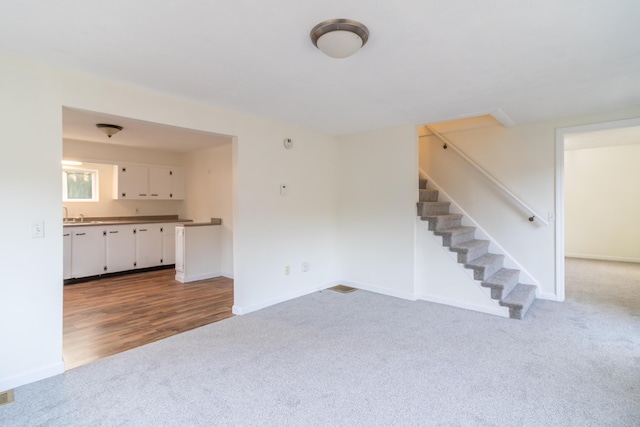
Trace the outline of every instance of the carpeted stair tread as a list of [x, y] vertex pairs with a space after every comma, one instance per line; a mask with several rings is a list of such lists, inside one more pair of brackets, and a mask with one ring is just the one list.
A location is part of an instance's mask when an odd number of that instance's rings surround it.
[[474, 279], [483, 281], [494, 274], [502, 268], [504, 257], [504, 255], [488, 253], [464, 264], [465, 268], [473, 269], [474, 273]]
[[418, 202], [417, 205], [418, 210], [417, 213], [421, 218], [427, 216], [432, 215], [436, 215], [449, 213], [450, 202], [443, 202], [434, 201], [430, 202]]
[[473, 240], [475, 233], [475, 227], [461, 226], [452, 228], [433, 231], [435, 235], [443, 237], [442, 246], [448, 247], [459, 244], [466, 241]]
[[536, 297], [536, 287], [532, 285], [518, 284], [507, 296], [500, 301], [500, 305], [505, 306], [509, 308], [510, 316], [511, 318], [522, 319], [535, 299]]
[[457, 252], [461, 252], [465, 253], [470, 251], [479, 247], [488, 246], [490, 242], [487, 240], [483, 240], [475, 239], [465, 242], [461, 243], [451, 247], [449, 251]]
[[440, 230], [439, 230], [433, 233], [436, 235], [441, 236], [450, 236], [458, 234], [462, 234], [471, 231], [475, 232], [475, 227], [463, 226], [459, 226], [461, 227], [456, 227], [448, 229]]
[[419, 189], [426, 189], [428, 184], [428, 181], [429, 180], [420, 178], [419, 181]]
[[461, 226], [461, 222], [463, 215], [459, 214], [455, 214], [447, 213], [448, 214], [432, 215], [420, 218], [424, 221], [426, 219], [429, 223], [428, 229], [432, 231], [439, 230], [448, 229]]
[[519, 279], [520, 271], [516, 269], [503, 268], [481, 283], [482, 286], [487, 287], [491, 289], [491, 298], [498, 300], [500, 300], [512, 291], [518, 283]]
[[458, 253], [457, 258], [459, 263], [465, 263], [481, 256], [489, 252], [488, 250], [490, 242], [487, 240], [482, 240], [474, 239], [466, 242], [462, 242], [457, 244], [450, 247], [450, 251]]

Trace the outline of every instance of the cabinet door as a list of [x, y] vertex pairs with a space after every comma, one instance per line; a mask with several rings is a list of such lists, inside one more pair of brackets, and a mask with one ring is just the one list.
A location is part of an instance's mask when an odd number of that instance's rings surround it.
[[136, 268], [144, 268], [162, 265], [162, 241], [161, 224], [143, 224], [136, 227]]
[[166, 200], [171, 198], [171, 176], [172, 172], [170, 168], [154, 167], [149, 167], [149, 193], [151, 199]]
[[71, 232], [68, 228], [63, 230], [63, 279], [65, 280], [71, 278], [71, 259], [72, 253]]
[[149, 168], [144, 166], [124, 165], [114, 166], [114, 199], [144, 199], [149, 198]]
[[163, 250], [162, 263], [164, 265], [176, 264], [175, 234], [175, 229], [178, 224], [176, 223], [170, 223], [166, 224], [162, 224], [162, 246]]
[[135, 236], [134, 231], [135, 227], [132, 225], [115, 225], [106, 227], [106, 272], [114, 272], [130, 270], [135, 268]]
[[100, 227], [85, 226], [83, 227], [73, 227], [71, 233], [72, 242], [71, 275], [72, 278], [79, 278], [102, 274], [106, 268], [105, 261], [105, 236], [104, 228]]
[[185, 199], [185, 182], [184, 169], [176, 167], [171, 169], [171, 187], [170, 198], [176, 200], [181, 200]]

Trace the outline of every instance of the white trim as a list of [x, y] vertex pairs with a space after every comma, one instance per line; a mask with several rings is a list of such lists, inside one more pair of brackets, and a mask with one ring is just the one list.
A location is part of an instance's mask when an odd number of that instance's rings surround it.
[[380, 287], [373, 285], [356, 282], [345, 280], [339, 282], [344, 285], [367, 291], [384, 295], [398, 298], [407, 300], [416, 301], [417, 299], [413, 292], [408, 292], [398, 291]]
[[636, 126], [640, 126], [640, 118], [634, 118], [632, 119], [627, 119], [575, 126], [556, 129], [556, 134], [555, 151], [556, 155], [555, 174], [555, 208], [556, 212], [555, 231], [555, 257], [556, 279], [555, 289], [557, 295], [558, 301], [563, 301], [565, 297], [565, 270], [564, 265], [565, 249], [564, 232], [565, 234], [564, 191], [564, 139], [567, 134], [576, 133], [581, 133]]
[[564, 300], [558, 299], [558, 297], [554, 294], [552, 293], [540, 292], [537, 296], [536, 298], [546, 300], [558, 302], [562, 302]]
[[636, 263], [640, 263], [640, 258], [631, 258], [611, 256], [602, 255], [594, 254], [585, 254], [569, 253], [565, 253], [565, 257], [571, 258], [586, 259], [608, 261], [614, 261]]
[[496, 306], [498, 307], [493, 308], [481, 305], [472, 304], [461, 302], [460, 301], [429, 294], [421, 294], [417, 295], [418, 299], [425, 301], [446, 305], [469, 310], [509, 318], [509, 311], [508, 307]]
[[42, 380], [65, 372], [64, 362], [61, 360], [60, 362], [24, 373], [5, 378], [0, 382], [0, 390], [8, 390], [27, 384]]
[[208, 279], [223, 276], [222, 272], [209, 273], [205, 273], [197, 275], [193, 275], [188, 277], [185, 276], [184, 272], [177, 272], [174, 279], [182, 283], [186, 283], [194, 281]]
[[340, 284], [345, 282], [337, 281], [333, 281], [331, 282], [325, 283], [318, 286], [314, 286], [309, 288], [274, 298], [255, 304], [248, 306], [241, 306], [234, 304], [232, 308], [232, 313], [236, 315], [243, 315], [274, 305], [294, 299]]

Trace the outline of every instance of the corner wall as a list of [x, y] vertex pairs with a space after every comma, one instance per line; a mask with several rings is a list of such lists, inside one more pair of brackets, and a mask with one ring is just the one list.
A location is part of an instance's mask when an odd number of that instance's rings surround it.
[[418, 190], [417, 147], [417, 127], [405, 126], [338, 138], [338, 156], [339, 172], [339, 214], [341, 278], [344, 284], [388, 295], [414, 300], [414, 250], [416, 203]]

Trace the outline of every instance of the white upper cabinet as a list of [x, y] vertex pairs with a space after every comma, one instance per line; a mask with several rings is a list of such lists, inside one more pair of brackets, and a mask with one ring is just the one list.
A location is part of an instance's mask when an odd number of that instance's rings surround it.
[[185, 188], [184, 172], [181, 167], [156, 166], [120, 165], [114, 167], [114, 199], [141, 199], [164, 200], [184, 200]]
[[144, 166], [126, 165], [118, 165], [114, 167], [114, 199], [145, 199], [149, 198], [149, 178], [148, 167]]

